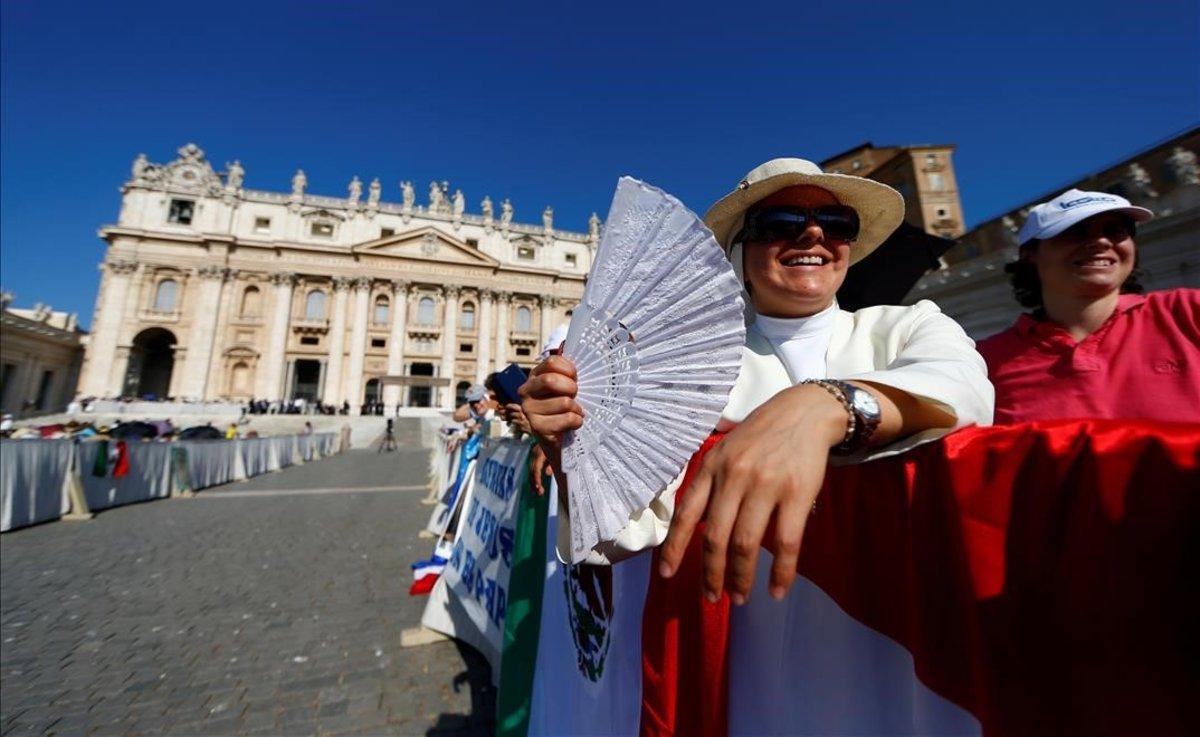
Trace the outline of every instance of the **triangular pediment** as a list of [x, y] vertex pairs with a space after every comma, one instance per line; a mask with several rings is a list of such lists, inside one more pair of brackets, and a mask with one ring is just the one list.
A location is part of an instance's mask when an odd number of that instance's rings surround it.
[[426, 226], [360, 244], [352, 248], [355, 253], [363, 255], [381, 256], [441, 262], [452, 262], [476, 265], [498, 266], [499, 262], [480, 251], [432, 226]]

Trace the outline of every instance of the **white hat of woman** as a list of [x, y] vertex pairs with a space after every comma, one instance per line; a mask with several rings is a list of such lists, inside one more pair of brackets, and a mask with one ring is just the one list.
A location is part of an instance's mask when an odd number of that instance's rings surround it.
[[1033, 207], [1018, 234], [1018, 244], [1022, 246], [1032, 240], [1043, 240], [1055, 237], [1077, 223], [1104, 212], [1117, 212], [1127, 215], [1136, 222], [1148, 221], [1155, 215], [1149, 209], [1132, 205], [1125, 197], [1105, 192], [1095, 192], [1071, 189], [1050, 200]]
[[747, 211], [756, 203], [784, 188], [797, 185], [808, 185], [822, 188], [834, 195], [841, 204], [852, 207], [858, 214], [860, 223], [858, 238], [851, 244], [850, 264], [859, 261], [884, 242], [903, 220], [905, 208], [903, 197], [895, 189], [876, 181], [856, 176], [824, 172], [813, 162], [797, 158], [777, 158], [760, 165], [746, 174], [735, 189], [712, 206], [704, 217], [705, 223], [713, 232], [718, 242], [728, 251], [735, 235], [743, 227]]

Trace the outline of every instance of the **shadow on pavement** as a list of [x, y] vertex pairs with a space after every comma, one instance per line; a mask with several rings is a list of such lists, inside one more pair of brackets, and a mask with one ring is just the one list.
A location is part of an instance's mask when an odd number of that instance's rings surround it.
[[466, 669], [453, 677], [452, 686], [456, 694], [465, 687], [470, 689], [471, 710], [469, 715], [440, 713], [435, 724], [426, 733], [427, 737], [486, 737], [494, 734], [496, 701], [496, 690], [492, 684], [490, 665], [482, 655], [473, 648], [457, 640], [452, 640], [458, 650]]

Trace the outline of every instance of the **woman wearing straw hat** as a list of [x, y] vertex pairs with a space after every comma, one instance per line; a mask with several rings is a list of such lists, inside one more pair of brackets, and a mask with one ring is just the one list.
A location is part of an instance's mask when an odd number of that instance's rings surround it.
[[[856, 462], [898, 453], [967, 424], [991, 424], [993, 397], [984, 362], [963, 330], [928, 300], [912, 306], [878, 306], [851, 312], [839, 310], [835, 297], [849, 267], [880, 245], [904, 219], [904, 201], [896, 190], [870, 179], [824, 172], [807, 160], [781, 157], [753, 169], [705, 215], [705, 221], [727, 253], [746, 291], [748, 329], [742, 369], [716, 430], [729, 433], [706, 456], [678, 505], [674, 504], [681, 479], [669, 486], [614, 540], [592, 550], [588, 562], [607, 563], [660, 544], [659, 573], [670, 578], [686, 557], [701, 556], [704, 595], [715, 603], [726, 593], [735, 605], [753, 603], [732, 616], [730, 657], [779, 659], [739, 640], [738, 630], [768, 627], [780, 616], [767, 598], [789, 599], [805, 524], [815, 504], [831, 455], [841, 462]], [[573, 366], [559, 355], [537, 365], [523, 390], [525, 414], [556, 468], [561, 435], [586, 421], [576, 402]], [[768, 723], [742, 724], [743, 730], [769, 729]], [[794, 596], [785, 607], [805, 605]], [[692, 535], [703, 518], [703, 535]], [[560, 522], [560, 542], [569, 534]]]

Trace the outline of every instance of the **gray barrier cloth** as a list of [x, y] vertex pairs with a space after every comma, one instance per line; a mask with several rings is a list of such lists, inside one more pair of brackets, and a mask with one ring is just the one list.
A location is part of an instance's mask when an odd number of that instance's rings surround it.
[[69, 511], [70, 502], [67, 487], [73, 452], [73, 442], [69, 440], [19, 440], [15, 441], [0, 441], [0, 532], [59, 518]]
[[277, 470], [279, 466], [275, 457], [275, 450], [271, 439], [266, 438], [237, 439], [238, 452], [241, 457], [242, 468], [247, 478]]
[[127, 441], [128, 474], [114, 479], [110, 463], [105, 477], [92, 474], [102, 443], [96, 441], [48, 440], [0, 440], [0, 532], [59, 518], [70, 511], [69, 481], [72, 473], [77, 473], [90, 511], [171, 496], [172, 492], [194, 491], [279, 470], [302, 460], [314, 460], [337, 453], [338, 435], [332, 432], [310, 435], [266, 437], [232, 440], [207, 440], [164, 442]]
[[316, 436], [312, 435], [301, 435], [296, 437], [296, 442], [298, 451], [301, 458], [306, 462], [313, 460], [317, 449], [317, 443]]
[[321, 457], [329, 456], [338, 452], [338, 446], [339, 438], [338, 434], [332, 433], [323, 433], [314, 436], [317, 440], [318, 447], [317, 450]]
[[238, 453], [236, 443], [226, 440], [196, 440], [194, 441], [179, 441], [178, 444], [187, 448], [188, 470], [191, 489], [194, 491], [244, 478]]
[[98, 453], [104, 444], [92, 441], [85, 441], [78, 444], [78, 468], [89, 511], [95, 511], [131, 503], [169, 497], [171, 493], [170, 454], [171, 443], [130, 441], [126, 443], [129, 471], [124, 477], [114, 478], [110, 467], [108, 475], [102, 477], [93, 475], [92, 470]]
[[296, 441], [294, 436], [288, 436], [286, 437], [274, 437], [268, 439], [271, 444], [271, 450], [272, 456], [277, 468], [281, 469], [289, 467], [295, 464], [296, 460]]

